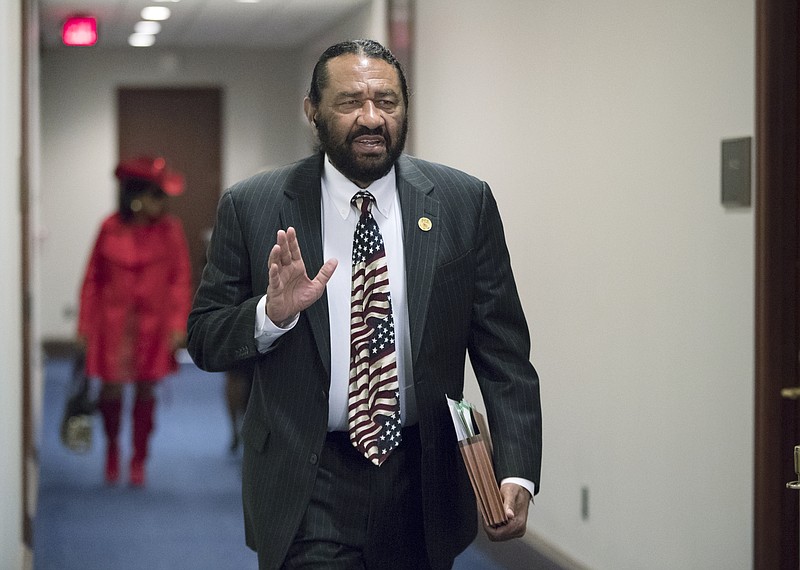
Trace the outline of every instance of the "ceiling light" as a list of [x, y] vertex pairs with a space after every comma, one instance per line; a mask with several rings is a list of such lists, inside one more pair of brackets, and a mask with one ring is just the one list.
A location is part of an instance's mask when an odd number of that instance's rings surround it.
[[129, 36], [128, 41], [128, 45], [135, 47], [148, 47], [152, 46], [155, 42], [155, 36], [148, 34], [144, 34], [134, 33]]
[[135, 24], [134, 28], [134, 32], [137, 34], [155, 35], [159, 33], [161, 29], [161, 24], [156, 21], [140, 21]]
[[143, 20], [162, 21], [167, 19], [170, 17], [171, 13], [170, 9], [166, 7], [162, 6], [149, 6], [142, 9], [141, 13], [141, 17]]

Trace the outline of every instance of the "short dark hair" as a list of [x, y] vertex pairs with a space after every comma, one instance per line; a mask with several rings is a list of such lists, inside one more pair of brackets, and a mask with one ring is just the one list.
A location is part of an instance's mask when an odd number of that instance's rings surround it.
[[408, 88], [404, 72], [399, 62], [388, 49], [376, 41], [367, 39], [358, 39], [343, 42], [333, 45], [323, 52], [315, 66], [312, 75], [311, 84], [308, 94], [309, 99], [315, 107], [319, 105], [322, 91], [328, 83], [329, 77], [326, 63], [331, 59], [346, 54], [355, 54], [385, 61], [395, 68], [400, 80], [404, 105], [408, 108]]

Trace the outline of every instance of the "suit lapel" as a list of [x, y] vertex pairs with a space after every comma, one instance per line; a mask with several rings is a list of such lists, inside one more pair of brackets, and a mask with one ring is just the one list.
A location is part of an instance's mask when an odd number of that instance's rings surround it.
[[[420, 349], [441, 233], [439, 202], [432, 195], [434, 185], [411, 161], [407, 156], [402, 155], [397, 163], [397, 184], [402, 212], [407, 286], [407, 301], [413, 363], [415, 363]], [[281, 221], [285, 229], [291, 226], [296, 228], [308, 276], [315, 276], [323, 264], [323, 249], [321, 219], [321, 155], [302, 161], [285, 186], [286, 199], [281, 210]], [[327, 295], [325, 292], [320, 300], [304, 311], [328, 375], [330, 374], [330, 333]], [[430, 223], [430, 227], [424, 224], [420, 222], [425, 217]]]
[[432, 195], [434, 188], [433, 184], [411, 161], [407, 156], [402, 155], [397, 163], [397, 183], [402, 212], [403, 223], [407, 289], [407, 302], [413, 363], [415, 364], [419, 353], [428, 305], [441, 233], [439, 202]]
[[[287, 182], [285, 192], [287, 199], [282, 203], [281, 220], [284, 228], [295, 227], [307, 273], [311, 278], [316, 275], [323, 264], [323, 251], [321, 213], [321, 154], [303, 161]], [[330, 373], [330, 335], [327, 292], [303, 313], [308, 320], [323, 363], [329, 376]]]

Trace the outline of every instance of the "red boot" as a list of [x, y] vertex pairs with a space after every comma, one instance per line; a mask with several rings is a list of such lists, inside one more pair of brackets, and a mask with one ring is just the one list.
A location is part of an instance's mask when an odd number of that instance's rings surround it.
[[145, 483], [145, 464], [148, 453], [148, 446], [149, 438], [153, 428], [153, 418], [155, 406], [155, 398], [136, 398], [133, 410], [133, 439], [134, 453], [130, 465], [130, 484], [135, 487], [142, 487]]
[[107, 441], [105, 469], [105, 482], [112, 485], [116, 483], [119, 477], [119, 450], [117, 441], [119, 432], [122, 402], [118, 399], [101, 398], [98, 403], [98, 408], [101, 413]]

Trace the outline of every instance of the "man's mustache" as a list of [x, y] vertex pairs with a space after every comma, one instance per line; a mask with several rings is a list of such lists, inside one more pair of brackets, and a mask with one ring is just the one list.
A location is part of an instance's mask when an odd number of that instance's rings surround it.
[[365, 127], [360, 127], [357, 131], [351, 133], [347, 140], [348, 143], [352, 143], [355, 139], [361, 136], [381, 136], [387, 143], [390, 142], [390, 138], [387, 132], [383, 127], [379, 127], [374, 129], [370, 129]]

